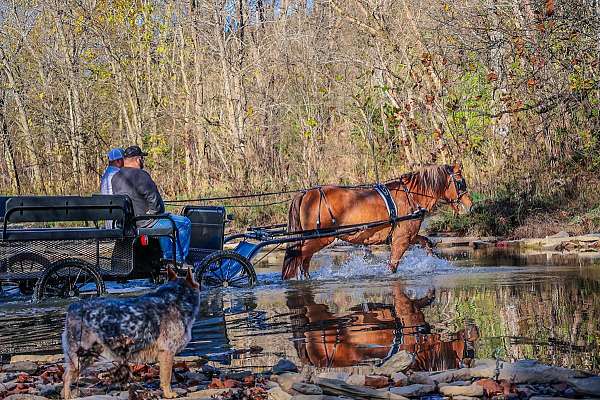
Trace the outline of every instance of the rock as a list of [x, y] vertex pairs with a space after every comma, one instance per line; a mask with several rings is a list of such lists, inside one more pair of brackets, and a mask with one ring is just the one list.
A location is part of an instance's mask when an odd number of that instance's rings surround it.
[[400, 372], [397, 372], [391, 375], [391, 379], [393, 380], [395, 386], [406, 386], [408, 383], [408, 378], [404, 373]]
[[478, 400], [478, 398], [477, 397], [473, 397], [467, 396], [458, 395], [451, 398], [454, 400]]
[[470, 381], [453, 381], [449, 383], [442, 382], [438, 383], [438, 387], [453, 386], [468, 386], [472, 384], [472, 382]]
[[292, 388], [294, 383], [298, 383], [303, 382], [304, 378], [301, 374], [289, 372], [290, 373], [286, 373], [279, 375], [274, 376], [270, 379], [277, 382], [282, 389], [287, 392], [290, 392]]
[[184, 399], [209, 399], [214, 397], [212, 396], [220, 396], [226, 393], [230, 392], [235, 393], [239, 392], [239, 389], [235, 388], [222, 388], [218, 389], [207, 389], [188, 394]]
[[78, 400], [115, 400], [113, 396], [107, 395], [90, 395], [92, 396], [80, 397], [76, 399]]
[[571, 388], [568, 388], [564, 390], [563, 395], [569, 397], [575, 397], [577, 393], [575, 389]]
[[349, 378], [345, 380], [347, 384], [361, 386], [365, 386], [366, 379], [365, 375], [358, 374], [354, 374], [349, 377]]
[[274, 374], [281, 374], [287, 372], [298, 372], [298, 368], [297, 367], [292, 361], [285, 359], [280, 359], [278, 362], [272, 369]]
[[34, 374], [38, 370], [38, 366], [36, 363], [29, 361], [19, 361], [19, 362], [7, 364], [2, 366], [2, 372], [24, 372], [30, 374]]
[[402, 400], [406, 398], [387, 391], [381, 391], [365, 387], [353, 385], [350, 385], [343, 381], [323, 378], [317, 378], [316, 382], [322, 389], [325, 394], [361, 399], [380, 399], [387, 400], [392, 399], [393, 395], [398, 397], [393, 397], [394, 399]]
[[232, 379], [235, 380], [242, 381], [249, 376], [253, 376], [251, 371], [241, 371], [237, 372], [228, 373], [224, 376], [228, 379]]
[[339, 397], [323, 395], [322, 395], [296, 395], [292, 397], [291, 396], [291, 400], [345, 400]]
[[347, 381], [350, 377], [350, 373], [349, 372], [341, 371], [329, 371], [327, 372], [319, 373], [318, 378], [337, 380]]
[[15, 373], [0, 373], [0, 383], [2, 383], [15, 380], [17, 378], [17, 374]]
[[220, 375], [220, 371], [219, 369], [208, 364], [204, 365], [203, 365], [201, 369], [201, 373], [202, 373], [208, 377], [209, 379], [215, 376], [219, 376]]
[[266, 380], [263, 384], [267, 389], [277, 388], [281, 386], [276, 382], [270, 380]]
[[299, 382], [292, 384], [292, 389], [300, 394], [311, 395], [321, 395], [323, 394], [323, 390], [318, 386], [317, 385], [300, 382]]
[[376, 389], [383, 388], [389, 386], [389, 378], [385, 376], [371, 375], [365, 377], [365, 381], [364, 385], [368, 387], [371, 387]]
[[465, 396], [478, 397], [483, 396], [484, 392], [483, 387], [479, 385], [474, 384], [467, 386], [445, 386], [439, 389], [440, 393], [441, 393], [447, 396], [453, 396], [460, 395]]
[[486, 396], [491, 397], [498, 394], [504, 394], [504, 388], [497, 382], [491, 379], [482, 379], [476, 382], [475, 383], [475, 384], [481, 386], [483, 389]]
[[435, 391], [435, 385], [412, 384], [407, 386], [399, 387], [394, 387], [390, 388], [390, 392], [403, 396], [408, 397], [418, 397]]
[[402, 350], [395, 354], [376, 369], [376, 372], [383, 374], [390, 375], [396, 372], [401, 372], [407, 370], [411, 366], [414, 361], [414, 355], [404, 350]]
[[408, 378], [409, 383], [414, 384], [436, 385], [435, 384], [435, 383], [428, 372], [416, 372], [409, 375]]
[[202, 356], [177, 356], [175, 357], [174, 358], [174, 362], [177, 363], [184, 362], [199, 365], [203, 365], [207, 364], [209, 360], [206, 357]]
[[546, 238], [567, 238], [571, 235], [565, 231], [559, 231], [558, 233], [551, 235], [546, 236]]
[[41, 385], [37, 385], [39, 386], [37, 387], [39, 391], [41, 396], [48, 397], [55, 396], [53, 395], [59, 394], [62, 388], [62, 384], [45, 384]]
[[15, 355], [11, 357], [11, 363], [15, 363], [19, 362], [28, 361], [38, 363], [44, 363], [46, 364], [62, 362], [64, 358], [63, 354], [54, 354], [52, 355]]
[[288, 400], [292, 398], [292, 396], [279, 387], [277, 387], [268, 390], [268, 399], [271, 400]]
[[189, 371], [187, 371], [187, 372], [183, 374], [186, 381], [186, 384], [191, 385], [196, 385], [201, 382], [211, 381], [210, 380], [207, 375], [200, 373]]
[[600, 376], [594, 376], [586, 378], [578, 379], [571, 379], [566, 382], [578, 393], [587, 395], [591, 395], [600, 396]]
[[16, 388], [17, 384], [16, 382], [8, 382], [4, 383], [0, 383], [0, 389], [7, 391], [11, 391]]
[[188, 393], [188, 390], [187, 390], [183, 388], [173, 388], [175, 389], [171, 389], [180, 396], [184, 395]]
[[[570, 379], [587, 377], [589, 375], [577, 371], [564, 368], [545, 365], [533, 360], [523, 360], [512, 363], [503, 363], [498, 379], [508, 381], [518, 385], [519, 383], [540, 384], [568, 382]], [[586, 383], [591, 383], [591, 381]]]
[[[7, 396], [3, 399], [6, 400], [49, 400], [47, 399], [49, 398], [40, 396], [27, 394], [15, 394]], [[115, 399], [110, 399], [113, 400]]]
[[566, 400], [569, 398], [564, 397], [560, 397], [542, 396], [533, 396], [528, 399], [530, 400]]

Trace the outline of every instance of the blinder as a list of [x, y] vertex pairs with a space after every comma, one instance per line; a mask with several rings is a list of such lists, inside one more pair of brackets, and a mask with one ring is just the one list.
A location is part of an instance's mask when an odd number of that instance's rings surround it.
[[468, 190], [466, 182], [463, 176], [461, 179], [457, 179], [454, 173], [450, 173], [450, 176], [453, 183], [454, 183], [457, 194], [457, 198], [453, 200], [447, 201], [450, 203], [458, 203], [462, 197], [468, 193]]

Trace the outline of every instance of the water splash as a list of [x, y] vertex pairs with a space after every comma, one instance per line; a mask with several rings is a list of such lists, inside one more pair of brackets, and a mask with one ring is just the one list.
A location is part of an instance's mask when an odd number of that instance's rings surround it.
[[322, 267], [318, 270], [311, 274], [311, 278], [317, 280], [322, 280], [363, 278], [387, 276], [392, 277], [404, 277], [409, 278], [431, 274], [448, 273], [457, 269], [450, 261], [428, 254], [425, 249], [418, 247], [414, 247], [406, 252], [403, 257], [396, 273], [394, 274], [388, 269], [388, 261], [389, 253], [385, 254], [380, 257], [375, 257], [367, 252], [364, 254], [353, 254], [344, 262], [337, 266], [332, 260], [322, 260]]

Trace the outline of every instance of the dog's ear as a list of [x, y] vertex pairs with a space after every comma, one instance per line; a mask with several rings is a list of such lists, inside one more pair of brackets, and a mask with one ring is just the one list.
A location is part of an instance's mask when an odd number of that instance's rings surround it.
[[175, 273], [173, 269], [169, 266], [168, 268], [167, 266], [167, 275], [168, 281], [172, 281], [178, 278], [177, 274]]
[[185, 278], [186, 282], [190, 287], [197, 288], [199, 287], [199, 285], [195, 280], [192, 271], [190, 267], [188, 267], [187, 273]]

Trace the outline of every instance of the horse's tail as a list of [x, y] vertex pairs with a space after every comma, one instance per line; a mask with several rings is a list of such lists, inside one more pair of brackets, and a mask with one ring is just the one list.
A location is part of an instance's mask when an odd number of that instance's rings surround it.
[[[302, 241], [288, 243], [286, 250], [282, 270], [282, 279], [286, 280], [297, 276], [298, 270], [301, 265], [301, 253], [300, 249], [302, 245]], [[301, 204], [305, 193], [300, 193], [294, 197], [290, 205], [288, 217], [288, 224], [287, 228], [288, 232], [294, 232], [302, 230], [300, 215]]]

